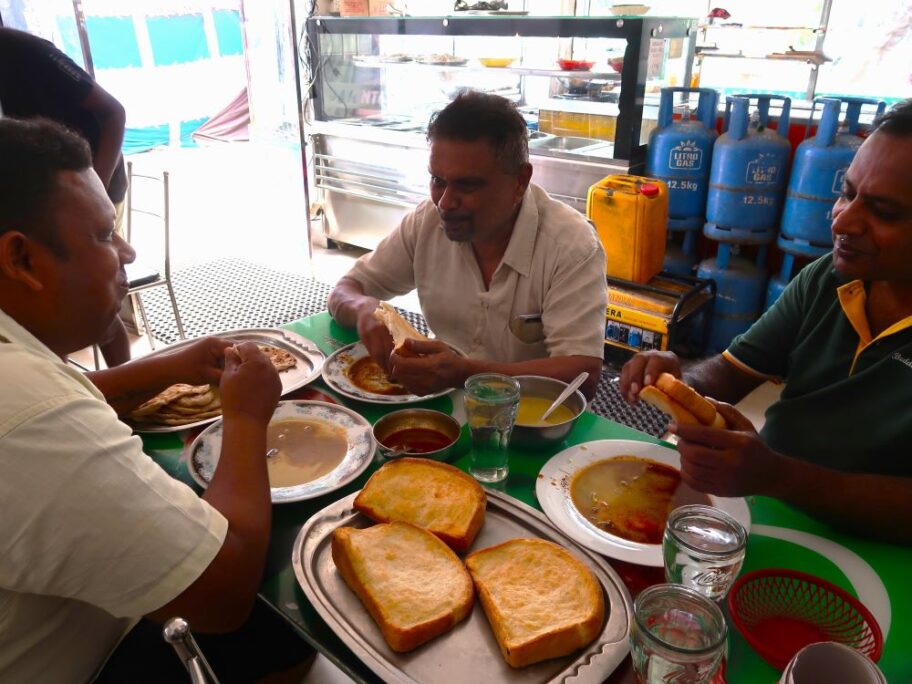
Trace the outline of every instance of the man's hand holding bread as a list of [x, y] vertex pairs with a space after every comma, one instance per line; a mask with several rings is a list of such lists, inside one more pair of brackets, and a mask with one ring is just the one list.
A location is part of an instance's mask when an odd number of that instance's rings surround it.
[[412, 393], [421, 396], [441, 391], [447, 388], [460, 385], [469, 373], [466, 368], [467, 360], [457, 354], [446, 344], [438, 340], [431, 340], [417, 331], [391, 306], [381, 301], [373, 314], [388, 330], [393, 342], [392, 354], [388, 358], [387, 372], [391, 380], [404, 386]]
[[761, 438], [750, 421], [729, 404], [705, 397], [680, 379], [681, 373], [679, 358], [672, 352], [649, 351], [637, 354], [628, 361], [621, 373], [619, 391], [631, 405], [641, 398], [673, 417], [668, 429], [678, 437], [677, 448], [680, 454], [682, 479], [698, 491], [728, 497], [758, 494], [776, 496], [786, 458], [769, 448]]

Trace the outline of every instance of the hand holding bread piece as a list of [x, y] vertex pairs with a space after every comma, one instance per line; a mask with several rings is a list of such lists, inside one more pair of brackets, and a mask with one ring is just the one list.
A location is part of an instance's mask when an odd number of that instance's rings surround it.
[[513, 667], [521, 667], [545, 660], [567, 655], [592, 642], [602, 630], [605, 617], [605, 608], [602, 588], [592, 572], [570, 552], [554, 543], [539, 539], [513, 539], [501, 544], [474, 552], [466, 557], [466, 564], [479, 595], [484, 610], [506, 662]]
[[342, 527], [333, 532], [331, 547], [332, 558], [344, 581], [357, 595], [379, 627], [388, 645], [396, 652], [407, 652], [448, 631], [470, 614], [474, 599], [472, 581], [462, 563], [452, 550], [430, 532], [406, 523], [394, 522], [361, 529]]
[[402, 457], [388, 462], [373, 474], [354, 501], [354, 508], [377, 522], [403, 521], [428, 530], [456, 551], [467, 551], [484, 522], [486, 497], [482, 488], [474, 478], [451, 465], [421, 458]]
[[394, 344], [394, 350], [397, 354], [402, 352], [407, 339], [412, 339], [425, 341], [429, 339], [419, 332], [406, 320], [398, 313], [394, 307], [385, 302], [380, 302], [377, 308], [374, 312], [374, 316], [386, 326], [392, 336]]
[[719, 414], [714, 406], [701, 395], [681, 380], [668, 373], [661, 373], [657, 379], [655, 385], [647, 385], [639, 392], [639, 397], [668, 414], [679, 424], [691, 424], [709, 426], [724, 429], [728, 427], [724, 418]]

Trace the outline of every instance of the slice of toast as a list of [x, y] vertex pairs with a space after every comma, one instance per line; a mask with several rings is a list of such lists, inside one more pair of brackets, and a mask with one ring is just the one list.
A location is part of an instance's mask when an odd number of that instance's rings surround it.
[[693, 413], [653, 385], [648, 385], [643, 387], [639, 394], [639, 398], [656, 407], [661, 411], [671, 416], [673, 420], [680, 424], [685, 424], [702, 425], [700, 421]]
[[483, 524], [486, 500], [482, 487], [471, 476], [448, 464], [421, 458], [402, 457], [388, 462], [373, 474], [354, 501], [354, 507], [376, 522], [402, 521], [427, 529], [456, 551], [462, 552], [468, 549]]
[[570, 552], [554, 543], [539, 539], [515, 539], [472, 553], [466, 559], [466, 565], [471, 575], [485, 612], [506, 662], [513, 667], [521, 667], [547, 659], [564, 656], [592, 642], [602, 630], [605, 614], [603, 590], [592, 572]]
[[379, 627], [388, 645], [396, 652], [407, 652], [451, 629], [470, 614], [474, 598], [472, 582], [459, 558], [439, 539], [425, 530], [406, 523], [393, 522], [362, 529], [343, 527], [333, 531], [331, 546], [332, 558], [346, 584], [355, 592]]

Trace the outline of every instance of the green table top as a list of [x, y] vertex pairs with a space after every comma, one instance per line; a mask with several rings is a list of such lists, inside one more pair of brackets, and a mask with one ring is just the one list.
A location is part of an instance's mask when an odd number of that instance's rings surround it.
[[[792, 568], [824, 578], [859, 597], [877, 618], [886, 637], [879, 665], [890, 682], [912, 682], [912, 585], [904, 574], [912, 568], [912, 548], [874, 542], [841, 533], [787, 505], [764, 497], [749, 497], [752, 525], [743, 572], [772, 567]], [[359, 478], [341, 489], [315, 499], [274, 507], [272, 538], [260, 595], [295, 627], [300, 634], [356, 681], [380, 681], [322, 620], [299, 587], [292, 568], [291, 553], [297, 533], [310, 516], [340, 498], [360, 489], [381, 463], [375, 460]], [[550, 457], [567, 446], [600, 439], [628, 439], [656, 442], [651, 436], [588, 412], [582, 416], [563, 444], [551, 451], [533, 453], [510, 450], [510, 477], [497, 488], [540, 510], [534, 490], [537, 474]], [[759, 657], [732, 625], [726, 679], [739, 684], [771, 684], [780, 674]], [[199, 490], [190, 476], [183, 458], [186, 434], [171, 433], [143, 435], [146, 452], [172, 475]], [[284, 326], [314, 341], [326, 353], [357, 339], [355, 332], [337, 325], [326, 312]], [[663, 581], [661, 569], [636, 566], [607, 558], [634, 594], [649, 584]], [[371, 423], [395, 408], [355, 401], [333, 394], [334, 398], [365, 416]], [[468, 436], [465, 428], [450, 463], [464, 470], [468, 469]], [[451, 413], [455, 407], [450, 397], [443, 396], [418, 405]], [[320, 380], [310, 387], [319, 391], [328, 391]], [[627, 671], [624, 681], [633, 680]]]

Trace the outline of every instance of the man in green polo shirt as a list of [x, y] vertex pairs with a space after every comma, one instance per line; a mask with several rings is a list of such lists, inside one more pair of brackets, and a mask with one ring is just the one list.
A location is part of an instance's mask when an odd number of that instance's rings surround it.
[[[912, 543], [912, 100], [905, 100], [879, 119], [846, 173], [844, 188], [833, 210], [833, 252], [809, 265], [789, 284], [779, 301], [724, 352], [689, 369], [683, 379], [703, 394], [734, 404], [765, 380], [785, 382], [780, 399], [768, 409], [765, 424], [759, 435], [745, 417], [727, 404], [717, 404], [731, 430], [672, 423], [670, 429], [679, 437], [683, 479], [699, 490], [723, 496], [767, 495], [779, 498], [837, 526], [902, 543]], [[619, 387], [629, 402], [636, 402], [640, 389], [666, 371], [682, 377], [678, 358], [670, 352], [643, 352], [624, 366]]]

